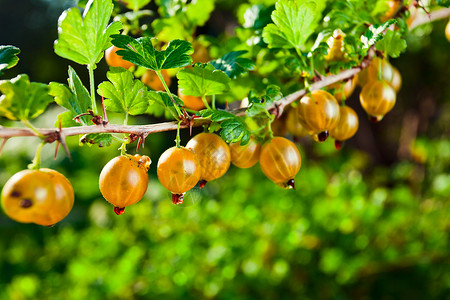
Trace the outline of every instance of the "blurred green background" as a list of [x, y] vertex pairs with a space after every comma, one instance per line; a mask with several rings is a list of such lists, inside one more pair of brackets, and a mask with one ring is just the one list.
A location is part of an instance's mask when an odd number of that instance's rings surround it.
[[[358, 104], [357, 91], [348, 102], [360, 115], [360, 131], [339, 151], [334, 150], [332, 139], [321, 145], [305, 138], [298, 141], [304, 164], [296, 179], [297, 190], [282, 190], [265, 177], [258, 165], [245, 171], [232, 166], [224, 177], [209, 183], [204, 190], [194, 189], [188, 193], [184, 205], [172, 206], [169, 193], [156, 180], [156, 165], [159, 155], [174, 142], [175, 132], [150, 135], [142, 152], [154, 160], [149, 173], [150, 183], [146, 196], [137, 204], [127, 208], [124, 215], [116, 216], [111, 205], [102, 198], [98, 188], [98, 176], [103, 166], [119, 153], [115, 144], [108, 148], [79, 147], [77, 136], [68, 139], [72, 162], [61, 152], [54, 161], [54, 144], [44, 146], [42, 165], [60, 171], [72, 182], [76, 195], [75, 205], [69, 216], [52, 228], [16, 223], [0, 212], [0, 299], [450, 299], [450, 173], [450, 73], [450, 44], [444, 37], [445, 20], [416, 30], [408, 39], [408, 52], [392, 62], [401, 71], [403, 82], [396, 107], [378, 124], [369, 124]], [[68, 1], [10, 1], [0, 0], [0, 44], [13, 44], [21, 49], [19, 64], [4, 75], [2, 79], [26, 72], [33, 81], [45, 82], [54, 81], [65, 82], [68, 62], [53, 53], [53, 41], [57, 38], [56, 23], [61, 10], [73, 5]], [[38, 145], [37, 138], [14, 138], [7, 143], [0, 157], [0, 186], [30, 162]], [[52, 127], [60, 109], [55, 106], [32, 123], [40, 127]], [[102, 60], [96, 81], [101, 82], [108, 66]], [[142, 117], [132, 121], [141, 124], [158, 121]], [[21, 126], [16, 123], [1, 119], [2, 126]], [[77, 71], [87, 83], [86, 71], [80, 67]], [[185, 144], [190, 137], [185, 130], [182, 139]], [[135, 153], [131, 144], [128, 151]]]

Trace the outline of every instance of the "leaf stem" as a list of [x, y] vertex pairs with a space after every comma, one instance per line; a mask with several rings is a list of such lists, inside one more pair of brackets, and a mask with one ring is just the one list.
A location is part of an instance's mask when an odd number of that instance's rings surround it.
[[37, 128], [32, 125], [28, 120], [22, 120], [22, 123], [35, 133], [38, 137], [42, 139], [46, 138], [46, 136], [40, 133]]
[[171, 93], [166, 83], [160, 70], [156, 71], [155, 71], [159, 78], [165, 89], [172, 101], [176, 110], [177, 114], [177, 120], [183, 115], [178, 107], [178, 106], [174, 99], [173, 98]]
[[216, 97], [215, 99], [216, 95], [214, 95], [216, 94], [212, 95], [212, 108], [215, 109], [216, 109]]
[[43, 146], [47, 143], [44, 141], [42, 142], [41, 142], [36, 151], [35, 157], [33, 158], [32, 163], [28, 165], [28, 169], [35, 170], [39, 170], [40, 168], [40, 157]]
[[[211, 108], [206, 99], [206, 97], [204, 94], [202, 97], [202, 100], [205, 106], [208, 110], [211, 110]], [[214, 108], [215, 110], [215, 107]]]
[[90, 86], [91, 99], [91, 103], [94, 115], [98, 115], [97, 104], [96, 106], [95, 95], [95, 87], [94, 74], [93, 69], [94, 69], [92, 65], [88, 65], [87, 67], [89, 72]]

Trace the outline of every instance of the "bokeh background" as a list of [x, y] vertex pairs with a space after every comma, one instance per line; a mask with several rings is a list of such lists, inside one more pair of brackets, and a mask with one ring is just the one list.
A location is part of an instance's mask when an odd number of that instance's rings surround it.
[[[302, 168], [296, 179], [297, 190], [282, 190], [264, 176], [258, 165], [246, 171], [232, 166], [224, 177], [209, 183], [203, 191], [196, 188], [189, 192], [183, 205], [171, 205], [170, 194], [156, 180], [156, 163], [160, 154], [174, 143], [175, 132], [149, 135], [142, 153], [152, 157], [149, 188], [143, 200], [127, 209], [125, 215], [115, 216], [112, 207], [102, 197], [98, 188], [98, 176], [103, 166], [119, 153], [115, 144], [108, 148], [78, 146], [78, 137], [67, 138], [73, 161], [60, 152], [54, 160], [54, 145], [44, 146], [42, 165], [62, 172], [73, 184], [76, 195], [75, 205], [69, 216], [52, 228], [16, 223], [0, 212], [0, 299], [450, 299], [450, 173], [450, 43], [444, 38], [446, 19], [417, 29], [408, 38], [408, 51], [391, 62], [402, 72], [403, 84], [395, 108], [378, 124], [368, 123], [358, 103], [358, 90], [348, 102], [360, 115], [360, 128], [356, 136], [337, 152], [331, 139], [320, 145], [305, 137], [298, 141], [303, 160]], [[53, 42], [57, 37], [57, 18], [64, 9], [74, 5], [73, 1], [27, 0], [12, 1], [0, 0], [0, 45], [16, 45], [21, 51], [19, 64], [4, 75], [2, 80], [26, 72], [32, 81], [47, 83], [51, 81], [66, 82], [68, 62], [53, 52]], [[13, 174], [24, 169], [33, 157], [39, 142], [36, 138], [15, 138], [8, 141], [0, 157], [0, 186]], [[231, 17], [237, 1], [218, 1], [213, 18], [203, 27], [203, 31], [236, 24]], [[60, 108], [52, 105], [47, 112], [32, 122], [39, 127], [53, 127]], [[97, 84], [105, 79], [106, 64], [103, 60], [96, 73]], [[134, 124], [157, 122], [161, 120], [142, 117], [133, 119]], [[87, 70], [74, 66], [82, 79], [87, 84]], [[21, 126], [2, 118], [0, 122], [3, 126]], [[184, 144], [189, 138], [188, 131], [182, 131]], [[133, 144], [128, 151], [134, 153]]]

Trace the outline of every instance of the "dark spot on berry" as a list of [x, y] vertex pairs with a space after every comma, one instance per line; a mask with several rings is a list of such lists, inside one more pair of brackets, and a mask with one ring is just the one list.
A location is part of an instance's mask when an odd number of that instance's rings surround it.
[[177, 205], [183, 203], [184, 199], [184, 194], [172, 194], [172, 200], [173, 204]]
[[11, 192], [10, 196], [13, 197], [20, 197], [21, 195], [22, 194], [18, 191], [15, 191]]
[[43, 225], [46, 227], [51, 228], [55, 226], [55, 224], [50, 224], [52, 225]]
[[200, 180], [199, 183], [199, 187], [200, 189], [204, 188], [207, 182], [206, 180]]
[[118, 215], [120, 215], [124, 213], [125, 208], [123, 207], [114, 207], [114, 212]]
[[320, 132], [318, 135], [318, 139], [320, 142], [324, 142], [328, 137], [329, 134], [328, 131], [322, 131], [324, 132]]
[[295, 183], [294, 179], [290, 179], [287, 183], [287, 187], [288, 186], [293, 189], [295, 190]]
[[338, 151], [340, 149], [342, 145], [342, 141], [336, 140], [335, 141], [335, 147]]
[[376, 116], [369, 116], [368, 118], [370, 122], [375, 123], [377, 123], [382, 119]]
[[23, 208], [28, 208], [32, 206], [33, 204], [32, 200], [30, 199], [22, 199], [21, 201], [20, 199], [19, 206]]

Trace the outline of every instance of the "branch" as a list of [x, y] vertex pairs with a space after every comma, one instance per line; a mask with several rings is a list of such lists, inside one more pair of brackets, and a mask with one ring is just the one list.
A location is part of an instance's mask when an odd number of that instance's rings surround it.
[[433, 21], [446, 18], [450, 16], [450, 8], [441, 8], [443, 9], [436, 10], [429, 13], [430, 14], [420, 16], [413, 20], [413, 21], [409, 27], [410, 31], [411, 30], [423, 24], [433, 22]]
[[[139, 135], [147, 135], [153, 133], [168, 131], [177, 129], [178, 123], [174, 121], [175, 122], [168, 122], [146, 125], [122, 125], [110, 124], [102, 125], [82, 126], [68, 127], [59, 129], [57, 128], [38, 128], [38, 130], [42, 135], [47, 136], [57, 135], [70, 136], [97, 133], [122, 133]], [[23, 136], [37, 136], [37, 134], [28, 128], [15, 128], [1, 127], [0, 132], [0, 138], [6, 138]], [[194, 127], [201, 126], [210, 123], [210, 120], [206, 119], [194, 119], [192, 126]], [[189, 128], [190, 124], [182, 124], [179, 128]]]

